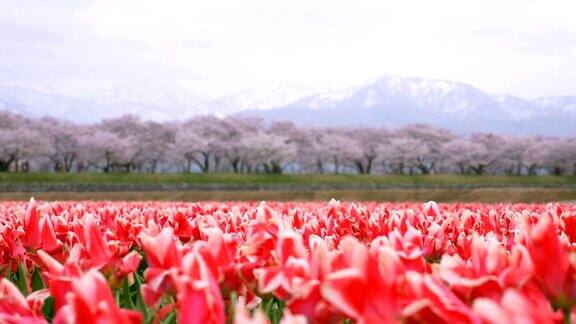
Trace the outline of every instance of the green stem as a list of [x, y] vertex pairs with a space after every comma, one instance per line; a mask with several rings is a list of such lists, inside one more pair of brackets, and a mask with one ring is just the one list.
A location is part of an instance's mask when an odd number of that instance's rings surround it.
[[563, 321], [564, 324], [570, 324], [571, 322], [571, 312], [570, 307], [564, 307], [562, 310], [564, 316]]

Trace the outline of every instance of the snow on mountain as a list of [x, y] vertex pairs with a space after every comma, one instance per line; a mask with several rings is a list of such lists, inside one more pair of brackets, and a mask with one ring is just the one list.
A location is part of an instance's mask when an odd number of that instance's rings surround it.
[[315, 91], [307, 87], [292, 83], [265, 86], [258, 88], [248, 88], [220, 98], [215, 99], [211, 104], [211, 106], [217, 107], [220, 112], [230, 113], [248, 109], [270, 109], [283, 106], [302, 98], [311, 95], [315, 93]]
[[102, 84], [78, 86], [69, 94], [100, 105], [107, 106], [115, 110], [123, 110], [127, 113], [138, 115], [145, 119], [162, 120], [166, 120], [178, 118], [187, 118], [194, 115], [207, 114], [212, 111], [208, 106], [207, 102], [212, 99], [207, 97], [194, 93], [173, 83], [165, 83], [137, 81], [139, 82], [103, 82]]
[[567, 112], [576, 114], [576, 96], [554, 96], [550, 97], [546, 97], [537, 99], [533, 101], [535, 105], [548, 113], [560, 113]]
[[162, 121], [185, 118], [201, 114], [206, 114], [211, 111], [205, 103], [208, 99], [193, 95], [185, 90], [173, 87], [148, 86], [125, 84], [113, 84], [100, 87], [93, 87], [89, 89], [75, 88], [68, 89], [68, 93], [58, 93], [47, 91], [41, 91], [32, 88], [12, 86], [0, 86], [0, 109], [14, 112], [33, 117], [51, 116], [62, 119], [85, 123], [96, 122], [102, 119], [116, 117], [126, 114], [132, 114], [140, 116], [144, 119], [158, 120]]
[[[576, 101], [572, 97], [546, 98], [542, 102], [525, 100], [514, 96], [492, 96], [472, 86], [459, 82], [390, 76], [385, 76], [359, 85], [337, 91], [321, 93], [307, 97], [284, 106], [268, 110], [247, 110], [242, 114], [260, 117], [269, 120], [289, 120], [301, 125], [318, 125], [335, 126], [354, 125], [377, 126], [396, 126], [412, 123], [424, 122], [451, 129], [458, 132], [489, 131], [512, 133], [574, 134], [573, 126], [576, 122], [576, 110], [573, 114], [571, 108]], [[557, 110], [562, 106], [560, 115], [552, 112]]]
[[[498, 103], [480, 90], [462, 83], [439, 80], [428, 80], [416, 78], [384, 77], [360, 85], [334, 92], [324, 93], [308, 97], [279, 108], [267, 111], [258, 111], [254, 110], [246, 113], [257, 115], [267, 119], [287, 119], [297, 123], [331, 125], [343, 125], [352, 123], [370, 125], [387, 125], [392, 126], [412, 122], [422, 122], [443, 123], [465, 119], [470, 115], [483, 116], [489, 119], [500, 118]], [[465, 126], [461, 121], [460, 125]]]
[[507, 95], [497, 95], [492, 98], [500, 105], [502, 110], [507, 112], [513, 119], [517, 120], [521, 120], [528, 119], [534, 116], [538, 113], [537, 108], [533, 102], [515, 96]]
[[311, 89], [293, 84], [276, 85], [260, 89], [248, 89], [220, 98], [214, 99], [194, 93], [177, 85], [139, 82], [130, 83], [124, 82], [106, 82], [101, 84], [79, 84], [66, 88], [65, 92], [56, 92], [31, 86], [0, 85], [0, 110], [7, 110], [28, 116], [37, 117], [48, 116], [85, 123], [98, 121], [105, 118], [111, 118], [126, 114], [134, 114], [146, 119], [162, 121], [188, 118], [197, 115], [214, 113], [220, 116], [250, 108], [269, 109], [287, 104], [314, 92]]
[[111, 83], [99, 85], [85, 85], [68, 89], [68, 93], [58, 93], [42, 87], [0, 85], [0, 110], [6, 110], [34, 117], [49, 116], [83, 123], [92, 122], [129, 113], [153, 120], [179, 120], [202, 114], [215, 114], [222, 116], [235, 113], [263, 118], [267, 120], [289, 120], [301, 125], [332, 126], [348, 126], [355, 125], [395, 127], [411, 123], [428, 123], [460, 132], [491, 131], [510, 133], [536, 133], [552, 135], [576, 135], [576, 96], [550, 97], [528, 100], [509, 95], [490, 95], [472, 86], [460, 82], [391, 76], [385, 76], [340, 90], [316, 93], [311, 89], [293, 84], [273, 85], [257, 89], [248, 89], [229, 95], [214, 99], [193, 93], [184, 88], [169, 84], [123, 83]]
[[98, 115], [98, 107], [84, 101], [62, 95], [46, 93], [31, 89], [22, 87], [8, 86], [0, 86], [0, 110], [5, 110], [31, 117], [40, 117], [49, 115], [55, 117], [82, 122], [90, 121], [89, 115]]
[[439, 113], [448, 113], [453, 114], [468, 113], [472, 110], [479, 110], [482, 106], [485, 111], [487, 106], [495, 106], [491, 98], [479, 90], [462, 83], [439, 80], [429, 80], [417, 78], [403, 78], [395, 76], [387, 76], [353, 87], [333, 92], [312, 96], [290, 105], [306, 106], [313, 109], [321, 109], [341, 107], [345, 105], [361, 108], [377, 107], [385, 105], [402, 107], [407, 106], [421, 106]]
[[206, 101], [211, 99], [191, 92], [175, 84], [169, 84], [147, 83], [140, 82], [136, 83], [123, 83], [110, 83], [95, 88], [91, 88], [82, 97], [99, 103], [112, 104], [122, 102], [142, 102], [150, 105], [162, 107], [167, 107], [171, 106], [180, 107], [188, 106], [206, 110], [204, 106]]

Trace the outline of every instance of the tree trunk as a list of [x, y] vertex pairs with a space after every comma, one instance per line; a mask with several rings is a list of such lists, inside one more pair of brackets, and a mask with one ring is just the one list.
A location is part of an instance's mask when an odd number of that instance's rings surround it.
[[202, 173], [208, 173], [209, 169], [209, 157], [210, 157], [209, 153], [203, 152], [201, 153], [202, 157], [201, 159], [193, 158], [192, 157], [193, 160], [200, 169]]
[[68, 159], [65, 159], [64, 162], [64, 171], [66, 172], [70, 172], [72, 169], [75, 158], [75, 156], [73, 156]]
[[397, 174], [404, 174], [404, 163], [402, 162], [401, 161], [398, 165], [397, 170]]
[[375, 158], [371, 157], [369, 159], [368, 157], [366, 169], [366, 174], [370, 174], [372, 169], [374, 159]]
[[317, 159], [316, 164], [318, 172], [322, 174], [324, 173], [324, 166], [321, 159]]
[[473, 170], [472, 171], [477, 175], [480, 175], [484, 173], [484, 167], [486, 166], [482, 165], [480, 165], [476, 167], [472, 166], [469, 167]]
[[272, 173], [275, 174], [281, 174], [282, 172], [282, 168], [280, 164], [276, 162], [272, 162]]
[[521, 175], [522, 171], [522, 164], [523, 163], [519, 162], [516, 168], [516, 175], [519, 176]]
[[204, 167], [202, 168], [202, 172], [204, 173], [208, 173], [209, 171], [209, 154], [207, 153], [203, 153], [204, 159]]
[[357, 161], [356, 159], [354, 163], [356, 167], [359, 174], [362, 174], [366, 173], [365, 169], [362, 163], [362, 161], [358, 160]]
[[430, 169], [426, 166], [424, 164], [420, 164], [416, 167], [423, 173], [421, 174], [430, 174]]
[[9, 171], [10, 164], [13, 162], [9, 160], [10, 161], [0, 161], [0, 172], [5, 172]]
[[240, 163], [240, 159], [239, 158], [235, 158], [231, 160], [230, 159], [230, 163], [232, 167], [234, 173], [239, 173], [240, 171], [239, 167]]
[[220, 157], [219, 157], [215, 155], [214, 160], [214, 172], [219, 172], [220, 170]]
[[563, 173], [561, 168], [557, 166], [556, 165], [553, 169], [553, 174], [556, 175], [562, 175], [562, 173]]

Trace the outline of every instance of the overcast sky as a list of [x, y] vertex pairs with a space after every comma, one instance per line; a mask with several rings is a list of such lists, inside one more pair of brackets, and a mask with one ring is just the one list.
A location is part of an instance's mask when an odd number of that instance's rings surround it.
[[341, 87], [385, 74], [463, 81], [491, 93], [509, 93], [529, 98], [548, 95], [576, 95], [576, 1], [537, 0], [449, 1], [440, 0], [364, 1], [313, 0], [263, 1], [239, 0], [221, 1], [115, 0], [0, 0], [0, 83], [25, 85], [64, 91], [74, 88], [89, 92], [90, 87], [111, 82], [178, 84], [200, 93], [214, 96], [249, 87], [261, 87], [271, 84], [293, 83], [319, 89]]

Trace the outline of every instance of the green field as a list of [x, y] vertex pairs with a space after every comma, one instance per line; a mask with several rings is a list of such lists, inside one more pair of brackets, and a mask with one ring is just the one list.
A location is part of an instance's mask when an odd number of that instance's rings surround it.
[[[0, 173], [0, 189], [12, 187], [13, 189], [0, 190], [0, 200], [27, 200], [32, 196], [42, 200], [159, 200], [167, 201], [240, 200], [319, 201], [326, 201], [332, 198], [351, 201], [420, 201], [433, 200], [444, 202], [531, 202], [576, 201], [576, 176], [479, 176], [439, 175], [319, 175], [215, 174], [172, 174], [160, 173], [156, 174], [90, 173]], [[190, 184], [199, 186], [186, 189], [170, 189], [171, 185]], [[210, 190], [201, 187], [212, 184], [220, 185]], [[63, 185], [57, 190], [49, 189], [55, 184]], [[102, 185], [112, 186], [112, 189], [97, 188]], [[168, 188], [159, 186], [157, 184], [168, 185]], [[144, 185], [146, 189], [137, 188]]]
[[33, 197], [39, 200], [51, 201], [56, 200], [105, 200], [142, 201], [146, 200], [161, 201], [260, 201], [264, 200], [281, 201], [321, 201], [326, 202], [333, 198], [345, 201], [379, 201], [383, 202], [402, 201], [422, 202], [432, 200], [439, 202], [475, 202], [494, 203], [498, 202], [517, 203], [576, 202], [576, 189], [536, 188], [480, 188], [478, 189], [399, 189], [377, 190], [357, 190], [275, 191], [194, 191], [106, 192], [13, 192], [5, 193], [0, 191], [0, 200], [18, 201], [26, 201]]
[[68, 183], [91, 184], [168, 184], [189, 183], [208, 184], [212, 183], [223, 184], [367, 184], [400, 185], [483, 185], [544, 186], [557, 186], [576, 185], [576, 176], [497, 176], [483, 175], [479, 176], [467, 175], [363, 175], [337, 174], [312, 174], [284, 175], [219, 173], [207, 174], [159, 173], [154, 174], [146, 173], [33, 173], [8, 173], [0, 173], [0, 183], [16, 183], [20, 184], [33, 183]]

